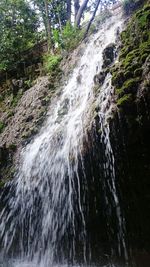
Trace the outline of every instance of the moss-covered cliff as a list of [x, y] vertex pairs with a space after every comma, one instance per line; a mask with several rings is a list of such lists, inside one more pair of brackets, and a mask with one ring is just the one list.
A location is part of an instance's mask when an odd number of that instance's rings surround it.
[[130, 248], [134, 255], [134, 259], [137, 267], [148, 267], [150, 263], [150, 177], [150, 159], [149, 155], [150, 147], [150, 4], [148, 4], [135, 13], [129, 22], [125, 31], [122, 32], [121, 37], [122, 42], [119, 57], [119, 62], [113, 67], [112, 72], [113, 77], [112, 81], [115, 88], [116, 102], [118, 109], [114, 119], [111, 123], [111, 134], [113, 149], [115, 153], [117, 176], [121, 202], [125, 214], [127, 229], [127, 234]]
[[113, 68], [112, 73], [113, 73], [112, 82], [115, 87], [115, 91], [117, 95], [117, 103], [119, 107], [132, 103], [136, 98], [138, 90], [140, 84], [144, 81], [144, 86], [147, 88], [150, 84], [148, 77], [150, 56], [150, 13], [150, 4], [147, 4], [133, 16], [128, 25], [125, 31], [123, 31], [121, 35], [122, 47], [119, 58], [119, 63]]

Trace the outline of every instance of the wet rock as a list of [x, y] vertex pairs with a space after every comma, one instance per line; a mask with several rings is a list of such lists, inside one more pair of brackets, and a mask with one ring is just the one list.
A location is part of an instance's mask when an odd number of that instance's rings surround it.
[[103, 68], [106, 68], [107, 67], [113, 62], [115, 54], [116, 46], [114, 43], [109, 44], [104, 50], [103, 53]]
[[26, 119], [26, 122], [29, 122], [33, 120], [34, 116], [33, 115], [29, 115]]
[[16, 96], [20, 88], [22, 88], [23, 84], [23, 79], [15, 80], [17, 79], [12, 79], [12, 87], [11, 85], [12, 89], [13, 96]]
[[0, 147], [0, 167], [8, 165], [7, 164], [7, 162], [9, 158], [9, 151], [7, 147], [6, 148], [6, 144], [4, 144], [4, 145]]
[[107, 74], [103, 71], [99, 72], [101, 73], [95, 75], [94, 77], [94, 81], [95, 85], [99, 84], [102, 85], [105, 79], [106, 75]]
[[80, 85], [81, 84], [82, 76], [80, 73], [77, 77], [77, 81]]

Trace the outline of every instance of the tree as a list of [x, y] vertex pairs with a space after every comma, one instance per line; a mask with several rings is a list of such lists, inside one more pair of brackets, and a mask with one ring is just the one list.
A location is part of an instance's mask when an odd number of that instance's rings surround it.
[[86, 37], [87, 34], [94, 19], [97, 11], [100, 4], [101, 0], [97, 0], [97, 2], [95, 8], [95, 9], [91, 18], [88, 24], [84, 37]]
[[48, 0], [44, 0], [45, 8], [46, 18], [46, 22], [47, 36], [48, 51], [49, 53], [51, 49], [51, 24], [49, 15]]
[[94, 9], [94, 11], [90, 20], [89, 21], [84, 37], [84, 38], [86, 37], [92, 23], [95, 17], [97, 11], [100, 5], [101, 9], [102, 10], [108, 7], [108, 6], [116, 4], [118, 1], [119, 0], [98, 0], [93, 3]]
[[75, 21], [80, 7], [79, 0], [74, 0], [74, 7], [75, 19]]
[[89, 1], [90, 0], [84, 0], [78, 11], [78, 13], [77, 13], [75, 21], [78, 28], [80, 25], [80, 23], [83, 13], [85, 10]]
[[36, 15], [33, 9], [29, 5], [26, 1], [22, 0], [12, 1], [14, 0], [0, 0], [0, 34], [1, 38], [0, 47], [0, 69], [6, 69], [12, 66], [14, 67], [14, 63], [20, 60], [22, 51], [23, 51], [31, 47], [35, 43], [36, 37], [37, 32], [36, 32], [38, 24]]
[[39, 15], [42, 20], [45, 27], [45, 30], [47, 39], [50, 39], [50, 35], [51, 37], [51, 43], [52, 41], [52, 31], [55, 29], [59, 30], [61, 32], [63, 27], [66, 25], [67, 21], [70, 21], [71, 23], [71, 0], [47, 0], [32, 0], [38, 10]]
[[67, 20], [71, 22], [71, 0], [67, 0]]

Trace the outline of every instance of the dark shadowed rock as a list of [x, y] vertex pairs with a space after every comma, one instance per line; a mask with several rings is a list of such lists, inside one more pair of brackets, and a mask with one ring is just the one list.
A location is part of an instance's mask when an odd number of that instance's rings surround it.
[[103, 54], [103, 68], [106, 68], [107, 67], [113, 62], [115, 54], [116, 45], [113, 43], [110, 44], [104, 49]]

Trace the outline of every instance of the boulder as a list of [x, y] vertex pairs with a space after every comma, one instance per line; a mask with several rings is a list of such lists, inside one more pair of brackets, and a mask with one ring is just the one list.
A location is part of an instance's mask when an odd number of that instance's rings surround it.
[[97, 84], [102, 85], [105, 79], [106, 75], [104, 71], [102, 71], [100, 72], [94, 76], [94, 81], [95, 85], [99, 85]]
[[109, 44], [104, 50], [103, 53], [103, 68], [105, 68], [109, 66], [114, 61], [116, 46], [114, 43]]

